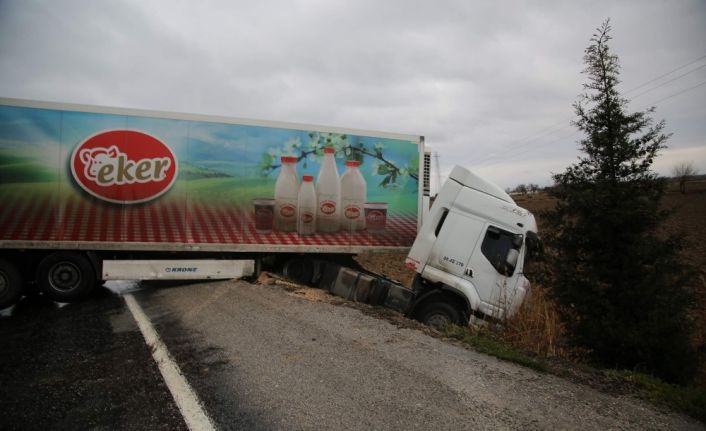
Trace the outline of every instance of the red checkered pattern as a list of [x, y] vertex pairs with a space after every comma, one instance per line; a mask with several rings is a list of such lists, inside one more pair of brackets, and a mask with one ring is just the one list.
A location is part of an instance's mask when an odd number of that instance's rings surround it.
[[370, 233], [366, 231], [300, 236], [295, 233], [274, 232], [263, 234], [256, 233], [252, 207], [233, 207], [219, 206], [200, 201], [178, 202], [164, 199], [153, 203], [131, 206], [117, 206], [73, 195], [59, 203], [58, 197], [39, 191], [33, 191], [28, 195], [3, 190], [0, 194], [0, 239], [24, 241], [79, 241], [127, 243], [131, 242], [152, 243], [233, 244], [262, 244], [281, 245], [411, 247], [416, 235], [416, 214], [388, 214], [387, 227], [383, 233]]

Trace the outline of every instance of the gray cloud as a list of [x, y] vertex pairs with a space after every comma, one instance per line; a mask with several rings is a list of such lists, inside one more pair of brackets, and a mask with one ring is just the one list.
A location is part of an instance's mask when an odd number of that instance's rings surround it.
[[[394, 1], [333, 2], [329, 1], [245, 2], [240, 1], [168, 2], [133, 0], [122, 2], [96, 1], [4, 1], [0, 2], [0, 96], [267, 119], [424, 135], [439, 157], [443, 175], [456, 163], [471, 167], [503, 187], [523, 182], [550, 183], [550, 171], [558, 172], [576, 159], [578, 136], [568, 122], [573, 116], [572, 104], [582, 89], [582, 55], [596, 27], [607, 17], [613, 18], [613, 50], [620, 56], [624, 92], [706, 54], [706, 4], [699, 0], [679, 2], [645, 1], [540, 2]], [[673, 137], [657, 169], [668, 174], [671, 162], [688, 154], [706, 172], [706, 122], [706, 84], [677, 96], [670, 96], [706, 80], [706, 67], [641, 95], [679, 73], [632, 92], [634, 110], [657, 104], [656, 120], [664, 118]]]

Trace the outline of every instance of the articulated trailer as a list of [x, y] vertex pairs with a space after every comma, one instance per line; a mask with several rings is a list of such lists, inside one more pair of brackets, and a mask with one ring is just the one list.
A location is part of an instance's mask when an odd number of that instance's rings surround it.
[[323, 276], [327, 264], [329, 281], [335, 268], [343, 270], [354, 263], [349, 257], [365, 251], [411, 251], [406, 264], [419, 273], [411, 295], [390, 287], [383, 293], [396, 308], [411, 315], [464, 323], [474, 311], [499, 316], [519, 306], [528, 284], [522, 273], [523, 263], [535, 244], [536, 225], [531, 214], [515, 205], [503, 191], [457, 167], [429, 213], [429, 166], [422, 136], [221, 117], [7, 99], [0, 99], [0, 307], [10, 306], [32, 289], [56, 301], [67, 302], [84, 299], [100, 281], [116, 279], [222, 279], [256, 275], [263, 262], [270, 262], [310, 282]]

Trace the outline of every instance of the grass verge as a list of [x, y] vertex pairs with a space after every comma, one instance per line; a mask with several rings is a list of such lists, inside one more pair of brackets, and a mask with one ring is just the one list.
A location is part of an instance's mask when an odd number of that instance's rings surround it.
[[694, 386], [680, 386], [666, 383], [652, 376], [636, 372], [625, 370], [608, 370], [604, 372], [608, 377], [622, 380], [635, 386], [639, 391], [641, 396], [656, 404], [667, 406], [706, 423], [706, 389]]
[[495, 338], [493, 334], [487, 331], [480, 330], [476, 331], [466, 328], [453, 325], [449, 325], [445, 330], [443, 335], [460, 341], [472, 347], [477, 351], [511, 362], [542, 372], [547, 372], [548, 368], [545, 362], [540, 359], [532, 357], [506, 343]]
[[[595, 370], [587, 373], [594, 375], [599, 374], [614, 384], [596, 384], [600, 388], [615, 386], [615, 381], [621, 386], [633, 388], [630, 392], [635, 392], [637, 396], [659, 406], [669, 407], [673, 410], [687, 415], [706, 424], [706, 389], [694, 386], [682, 386], [666, 383], [659, 379], [642, 373], [625, 370]], [[514, 363], [545, 373], [550, 373], [564, 378], [574, 373], [569, 373], [563, 368], [586, 369], [588, 364], [567, 364], [563, 367], [552, 361], [551, 366], [543, 357], [536, 357], [500, 338], [501, 335], [485, 329], [466, 328], [450, 324], [443, 332], [444, 336], [457, 340], [469, 346], [478, 352], [490, 355], [502, 360]], [[590, 379], [579, 379], [590, 383]]]

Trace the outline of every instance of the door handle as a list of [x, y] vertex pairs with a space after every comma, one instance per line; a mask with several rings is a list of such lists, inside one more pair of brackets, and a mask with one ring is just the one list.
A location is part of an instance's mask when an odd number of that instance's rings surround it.
[[464, 274], [470, 277], [473, 277], [473, 270], [470, 268], [466, 268], [464, 272]]

